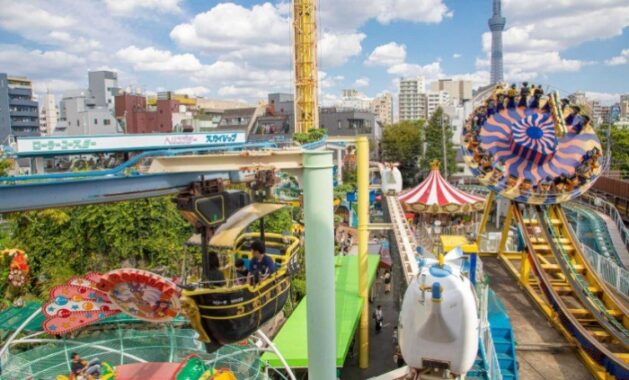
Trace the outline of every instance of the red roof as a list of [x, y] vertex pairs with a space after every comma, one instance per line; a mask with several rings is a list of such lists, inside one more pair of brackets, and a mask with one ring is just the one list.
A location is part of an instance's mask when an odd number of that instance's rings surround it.
[[412, 189], [408, 190], [399, 196], [399, 200], [409, 206], [420, 206], [411, 208], [421, 212], [425, 211], [437, 213], [440, 212], [462, 212], [474, 211], [480, 209], [485, 199], [481, 197], [464, 192], [449, 184], [441, 175], [437, 165], [433, 165], [430, 175], [421, 183]]

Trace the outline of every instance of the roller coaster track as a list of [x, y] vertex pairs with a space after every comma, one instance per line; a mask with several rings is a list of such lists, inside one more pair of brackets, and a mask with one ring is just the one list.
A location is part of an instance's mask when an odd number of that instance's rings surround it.
[[527, 287], [546, 315], [568, 340], [575, 343], [582, 358], [596, 379], [629, 379], [629, 360], [628, 341], [629, 315], [626, 308], [597, 276], [583, 255], [577, 240], [571, 230], [562, 208], [558, 205], [539, 207], [529, 211], [528, 218], [524, 218], [518, 206], [513, 208], [515, 219], [521, 229], [528, 252], [528, 259], [538, 280]]
[[417, 250], [417, 245], [413, 234], [404, 215], [404, 211], [396, 195], [387, 195], [386, 198], [394, 234], [398, 249], [404, 276], [407, 287], [414, 277], [419, 271], [416, 255]]

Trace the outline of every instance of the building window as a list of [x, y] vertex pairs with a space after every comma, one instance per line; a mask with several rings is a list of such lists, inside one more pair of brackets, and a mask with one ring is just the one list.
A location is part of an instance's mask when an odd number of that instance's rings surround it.
[[97, 125], [98, 123], [98, 121], [95, 117], [94, 121], [94, 125]]
[[342, 121], [340, 120], [338, 120], [338, 129], [342, 129]]
[[77, 127], [78, 126], [80, 126], [80, 122], [78, 119], [76, 122]]
[[109, 125], [111, 124], [111, 120], [109, 119], [104, 119], [103, 122], [104, 125]]

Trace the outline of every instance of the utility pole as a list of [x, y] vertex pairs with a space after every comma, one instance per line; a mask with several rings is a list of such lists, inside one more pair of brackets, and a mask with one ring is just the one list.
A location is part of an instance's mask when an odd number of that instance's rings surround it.
[[444, 177], [447, 181], [448, 175], [448, 170], [447, 151], [446, 136], [443, 118], [444, 113], [442, 108], [441, 115], [441, 119], [440, 117], [441, 122], [442, 136], [443, 156], [444, 168]]

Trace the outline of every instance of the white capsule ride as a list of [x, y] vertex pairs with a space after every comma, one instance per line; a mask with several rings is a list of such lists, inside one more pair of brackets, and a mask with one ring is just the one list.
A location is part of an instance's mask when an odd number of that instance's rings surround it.
[[381, 174], [382, 178], [382, 190], [384, 194], [397, 194], [401, 192], [403, 186], [401, 173], [396, 166], [392, 165], [385, 164], [384, 170]]
[[423, 259], [420, 272], [410, 284], [405, 294], [399, 321], [399, 339], [402, 355], [409, 367], [418, 369], [433, 368], [448, 368], [455, 377], [465, 374], [472, 368], [477, 354], [479, 337], [476, 301], [471, 283], [468, 278], [461, 274], [459, 260], [462, 254], [460, 248], [452, 251], [445, 258], [441, 256], [439, 261], [432, 259]]

